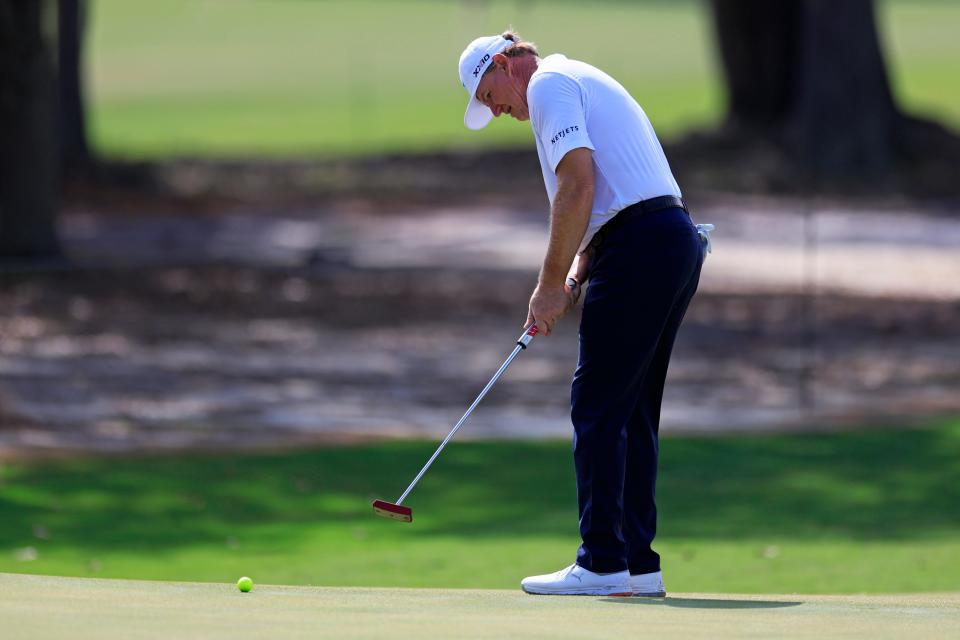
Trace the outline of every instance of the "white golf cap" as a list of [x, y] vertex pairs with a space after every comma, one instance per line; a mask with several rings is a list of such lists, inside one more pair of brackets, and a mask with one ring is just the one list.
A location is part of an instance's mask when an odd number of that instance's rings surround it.
[[464, 117], [464, 122], [467, 127], [474, 130], [479, 130], [486, 126], [494, 116], [488, 107], [475, 98], [477, 87], [484, 73], [492, 62], [493, 56], [515, 43], [498, 35], [477, 38], [468, 45], [461, 55], [459, 62], [459, 75], [462, 84], [470, 96]]

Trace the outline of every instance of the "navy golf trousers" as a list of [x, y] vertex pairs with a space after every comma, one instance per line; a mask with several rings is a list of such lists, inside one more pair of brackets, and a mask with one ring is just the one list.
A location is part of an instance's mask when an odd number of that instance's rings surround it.
[[671, 352], [681, 322], [698, 285], [704, 250], [690, 216], [681, 208], [669, 208], [637, 216], [604, 239], [593, 261], [580, 325], [579, 360], [572, 386], [572, 420], [574, 427], [574, 451], [582, 544], [577, 553], [577, 564], [598, 574], [629, 569], [632, 575], [660, 571], [660, 557], [651, 547], [656, 531], [655, 489], [659, 451], [658, 434], [662, 395]]

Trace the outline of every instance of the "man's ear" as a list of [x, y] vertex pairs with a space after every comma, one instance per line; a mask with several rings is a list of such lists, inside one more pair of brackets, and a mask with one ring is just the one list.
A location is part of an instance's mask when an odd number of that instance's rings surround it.
[[501, 68], [506, 72], [508, 76], [511, 74], [511, 71], [509, 63], [509, 58], [505, 55], [501, 53], [498, 53], [493, 55], [492, 64], [496, 65]]

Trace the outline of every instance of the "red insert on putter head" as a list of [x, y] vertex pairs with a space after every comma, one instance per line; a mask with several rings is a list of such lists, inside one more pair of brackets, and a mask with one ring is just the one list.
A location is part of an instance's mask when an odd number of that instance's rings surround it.
[[412, 508], [391, 503], [379, 499], [373, 501], [372, 505], [375, 513], [382, 517], [398, 520], [404, 522], [412, 522]]

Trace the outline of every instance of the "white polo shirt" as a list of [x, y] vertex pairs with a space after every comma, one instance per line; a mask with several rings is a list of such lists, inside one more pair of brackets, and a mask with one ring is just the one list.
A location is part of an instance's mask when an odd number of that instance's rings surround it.
[[641, 107], [615, 79], [591, 65], [555, 54], [542, 59], [530, 80], [527, 91], [529, 113], [548, 197], [552, 205], [557, 189], [556, 167], [567, 152], [582, 147], [592, 150], [595, 180], [594, 200], [588, 228], [580, 247], [581, 251], [600, 227], [622, 209], [639, 201], [665, 195], [682, 196], [650, 121]]

